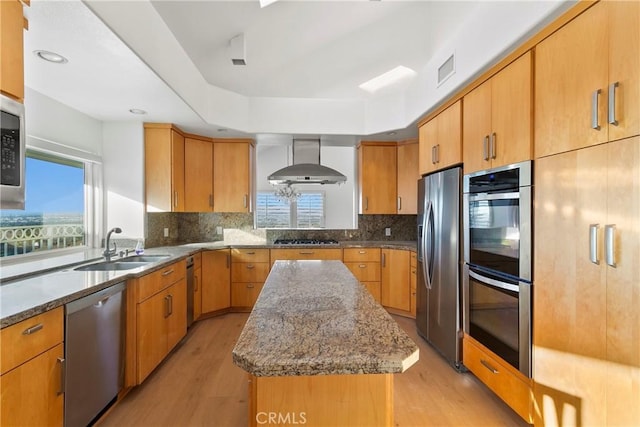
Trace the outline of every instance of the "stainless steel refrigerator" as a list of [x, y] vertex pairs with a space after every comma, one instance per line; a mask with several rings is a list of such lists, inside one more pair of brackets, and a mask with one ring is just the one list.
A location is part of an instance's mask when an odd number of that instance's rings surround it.
[[418, 183], [418, 204], [417, 227], [418, 254], [416, 323], [419, 334], [447, 359], [456, 369], [463, 370], [461, 355], [461, 333], [462, 319], [460, 283], [461, 279], [461, 183], [462, 169], [459, 167], [424, 176]]

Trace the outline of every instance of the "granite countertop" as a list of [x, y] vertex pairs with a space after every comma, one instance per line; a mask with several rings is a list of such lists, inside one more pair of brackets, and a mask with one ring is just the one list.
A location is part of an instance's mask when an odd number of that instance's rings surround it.
[[120, 282], [147, 274], [202, 250], [233, 248], [289, 248], [293, 249], [312, 248], [382, 247], [412, 250], [416, 251], [416, 242], [360, 242], [348, 241], [333, 245], [282, 245], [217, 241], [146, 249], [144, 254], [167, 254], [171, 257], [135, 269], [120, 271], [75, 271], [73, 268], [86, 263], [96, 262], [102, 259], [102, 249], [89, 249], [31, 261], [13, 263], [3, 260], [0, 270], [0, 328], [6, 327], [25, 319], [62, 305]]
[[233, 351], [233, 363], [256, 376], [281, 376], [396, 373], [405, 371], [418, 360], [419, 351], [416, 345], [340, 261], [276, 261]]

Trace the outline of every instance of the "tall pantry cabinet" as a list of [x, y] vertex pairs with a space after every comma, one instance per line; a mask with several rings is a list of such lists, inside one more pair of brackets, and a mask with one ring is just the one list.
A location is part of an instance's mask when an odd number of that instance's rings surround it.
[[599, 2], [536, 46], [535, 200], [533, 349], [534, 370], [535, 424], [640, 425], [640, 261], [640, 108], [640, 2]]

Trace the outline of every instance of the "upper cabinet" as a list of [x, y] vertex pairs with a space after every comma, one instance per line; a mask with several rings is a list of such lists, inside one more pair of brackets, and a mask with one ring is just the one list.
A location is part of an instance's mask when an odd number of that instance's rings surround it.
[[24, 54], [23, 29], [27, 28], [26, 21], [23, 16], [23, 3], [17, 0], [2, 0], [0, 3], [0, 92], [20, 102], [24, 100]]
[[145, 186], [147, 211], [183, 212], [185, 208], [185, 137], [170, 124], [156, 124], [146, 123], [145, 128]]
[[252, 181], [255, 152], [253, 141], [248, 139], [235, 139], [223, 140], [215, 139], [214, 143], [213, 164], [213, 212], [252, 212]]
[[640, 41], [640, 3], [636, 1], [598, 2], [536, 46], [535, 85], [535, 156], [542, 157], [640, 134]]
[[396, 142], [363, 141], [358, 147], [358, 163], [359, 201], [359, 214], [396, 214], [397, 210], [397, 161]]
[[418, 168], [419, 146], [418, 142], [414, 140], [398, 142], [397, 151], [397, 214], [417, 214], [417, 182], [420, 177]]
[[463, 99], [463, 150], [464, 174], [532, 159], [532, 53], [528, 51], [513, 62], [469, 93]]
[[213, 208], [213, 144], [210, 139], [198, 139], [190, 136], [185, 138], [185, 211], [190, 212], [210, 212]]
[[422, 175], [454, 165], [462, 162], [461, 148], [462, 150], [461, 137], [461, 101], [458, 101], [443, 111], [419, 128], [419, 173]]

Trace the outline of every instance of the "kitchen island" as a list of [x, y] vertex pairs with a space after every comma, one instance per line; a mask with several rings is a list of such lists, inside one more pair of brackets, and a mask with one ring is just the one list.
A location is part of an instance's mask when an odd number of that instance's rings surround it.
[[233, 351], [234, 363], [249, 373], [249, 424], [296, 424], [332, 426], [391, 426], [393, 422], [393, 373], [402, 373], [418, 360], [418, 347], [340, 261], [276, 261], [248, 320]]

